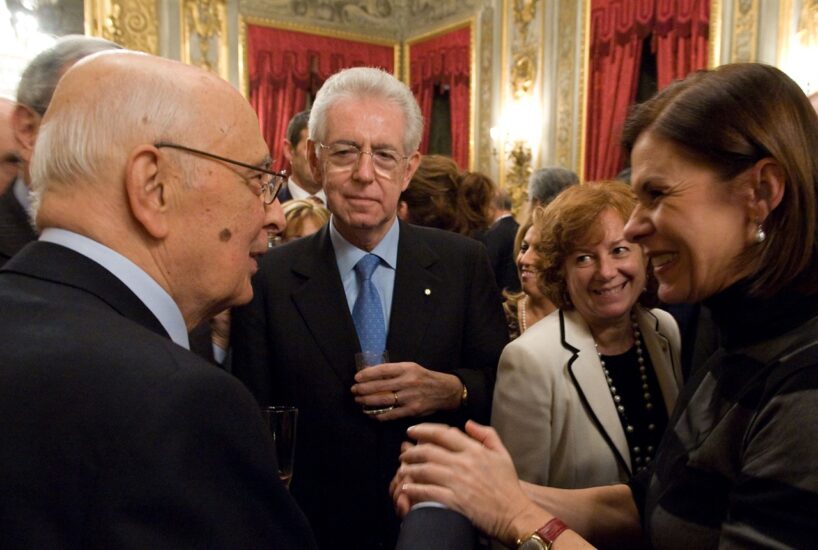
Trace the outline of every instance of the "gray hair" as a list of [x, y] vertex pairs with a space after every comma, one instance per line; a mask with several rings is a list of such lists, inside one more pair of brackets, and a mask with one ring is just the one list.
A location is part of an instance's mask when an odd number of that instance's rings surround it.
[[399, 107], [404, 114], [406, 126], [403, 138], [404, 154], [411, 154], [417, 150], [421, 140], [423, 128], [423, 119], [418, 104], [409, 88], [392, 75], [380, 69], [367, 67], [357, 67], [343, 70], [331, 76], [319, 90], [311, 109], [309, 124], [309, 138], [316, 142], [321, 142], [326, 137], [326, 120], [329, 109], [336, 103], [344, 99], [356, 99], [365, 97], [383, 99]]
[[66, 67], [91, 54], [110, 49], [122, 49], [119, 45], [107, 40], [79, 35], [68, 35], [61, 38], [51, 47], [38, 54], [28, 65], [23, 72], [17, 89], [17, 102], [32, 109], [42, 116], [49, 106], [56, 86]]
[[529, 179], [528, 194], [529, 202], [540, 204], [544, 206], [551, 202], [561, 191], [570, 186], [579, 183], [579, 179], [576, 173], [570, 170], [559, 167], [548, 167], [539, 169], [533, 172]]
[[[71, 185], [83, 182], [95, 182], [116, 177], [110, 171], [125, 166], [129, 152], [135, 143], [153, 144], [162, 141], [175, 141], [182, 137], [195, 119], [194, 107], [190, 100], [191, 94], [190, 86], [182, 86], [175, 80], [154, 71], [134, 72], [127, 93], [109, 94], [104, 101], [86, 101], [73, 108], [63, 108], [46, 116], [38, 134], [37, 143], [31, 163], [32, 188], [36, 207], [43, 192], [60, 185]], [[124, 51], [112, 55], [123, 56], [142, 56], [146, 54]], [[124, 71], [120, 69], [109, 78], [121, 78]]]

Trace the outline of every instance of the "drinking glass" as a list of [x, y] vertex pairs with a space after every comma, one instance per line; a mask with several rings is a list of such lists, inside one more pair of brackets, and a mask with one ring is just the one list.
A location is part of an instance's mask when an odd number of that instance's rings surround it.
[[[365, 351], [356, 353], [355, 358], [356, 372], [365, 368], [389, 362], [388, 352], [385, 350], [381, 352]], [[361, 408], [365, 414], [372, 415], [378, 415], [393, 409], [394, 405], [391, 404], [386, 406], [369, 406], [365, 405]]]
[[294, 458], [294, 452], [296, 440], [296, 429], [298, 409], [292, 406], [267, 406], [262, 408], [262, 415], [272, 435], [275, 445], [279, 477], [288, 489], [293, 474]]

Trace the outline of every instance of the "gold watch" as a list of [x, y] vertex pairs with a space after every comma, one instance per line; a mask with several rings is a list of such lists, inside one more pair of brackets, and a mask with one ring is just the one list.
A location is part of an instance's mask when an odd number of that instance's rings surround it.
[[567, 529], [567, 525], [558, 518], [554, 517], [539, 529], [525, 538], [516, 540], [518, 550], [550, 550], [554, 542], [560, 534]]

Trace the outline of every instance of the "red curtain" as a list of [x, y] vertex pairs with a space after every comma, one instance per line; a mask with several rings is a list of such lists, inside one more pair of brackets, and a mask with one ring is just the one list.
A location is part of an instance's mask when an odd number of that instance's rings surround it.
[[448, 85], [451, 113], [452, 157], [461, 169], [467, 169], [469, 164], [471, 37], [471, 27], [465, 27], [411, 45], [409, 54], [410, 72], [410, 86], [421, 108], [424, 119], [424, 130], [419, 152], [424, 154], [428, 152], [429, 132], [433, 97], [435, 85]]
[[654, 17], [654, 0], [592, 0], [591, 31], [586, 154], [586, 180], [595, 180], [615, 176], [622, 164], [622, 154], [619, 138], [628, 107], [636, 96], [641, 57], [642, 41], [650, 32]]
[[657, 57], [658, 89], [662, 89], [675, 79], [682, 78], [692, 71], [706, 67], [707, 59], [709, 24], [709, 0], [592, 0], [588, 111], [587, 121], [585, 175], [587, 181], [614, 177], [624, 166], [624, 158], [620, 143], [621, 131], [629, 108], [636, 97], [643, 41], [649, 34], [653, 36], [652, 44]]
[[674, 80], [683, 78], [695, 70], [705, 68], [708, 60], [708, 45], [710, 6], [710, 0], [657, 0], [654, 34], [655, 48], [657, 59], [657, 75], [658, 89], [663, 89]]
[[249, 100], [258, 115], [263, 136], [270, 150], [276, 169], [287, 168], [283, 153], [283, 141], [286, 137], [286, 129], [291, 117], [306, 107], [307, 95], [315, 93], [329, 76], [342, 69], [357, 66], [373, 66], [394, 73], [394, 51], [393, 47], [253, 25], [247, 25], [247, 61], [249, 80]]

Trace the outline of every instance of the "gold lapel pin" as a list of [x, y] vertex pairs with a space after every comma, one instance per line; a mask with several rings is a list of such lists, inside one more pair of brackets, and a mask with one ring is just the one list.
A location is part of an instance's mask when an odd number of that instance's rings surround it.
[[427, 287], [424, 291], [424, 293], [426, 296], [430, 296], [431, 294], [431, 290], [428, 288]]

